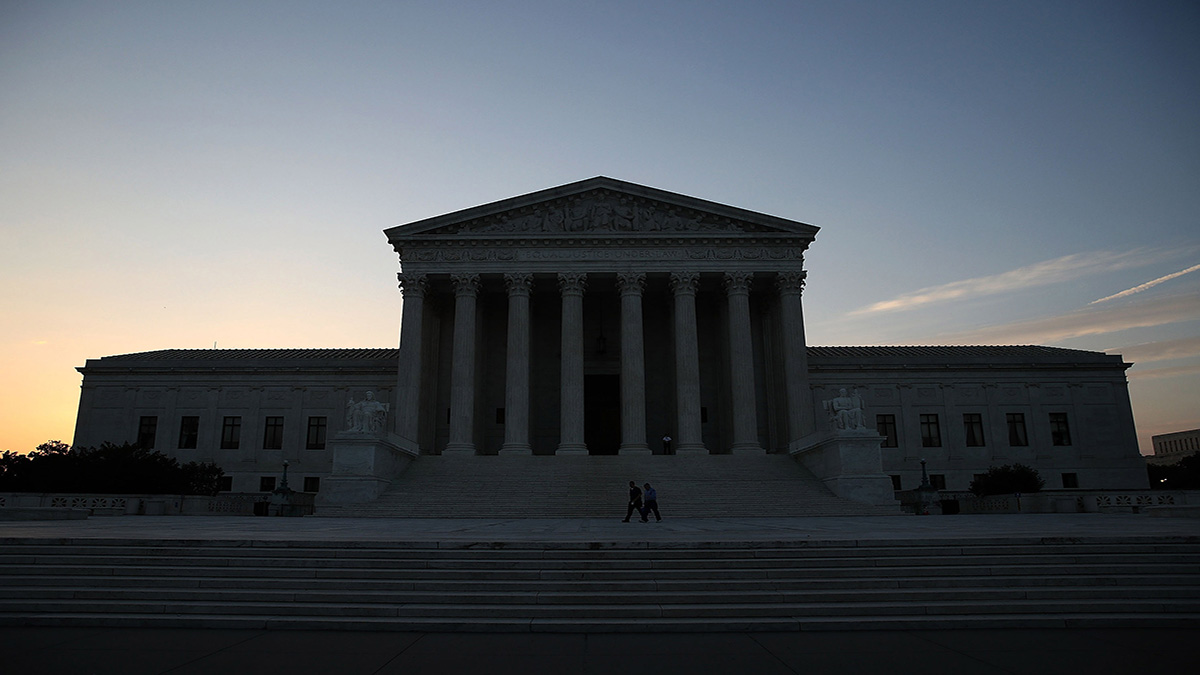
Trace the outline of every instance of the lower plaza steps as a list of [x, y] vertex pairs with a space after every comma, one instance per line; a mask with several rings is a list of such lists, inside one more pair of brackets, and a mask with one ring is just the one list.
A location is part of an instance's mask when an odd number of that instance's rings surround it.
[[648, 481], [656, 488], [662, 517], [790, 517], [900, 514], [899, 506], [871, 506], [836, 497], [805, 467], [785, 453], [756, 455], [464, 456], [420, 456], [377, 501], [364, 504], [316, 507], [316, 516], [345, 517], [471, 518], [476, 517], [562, 518], [625, 517], [629, 483], [633, 479], [639, 487]]
[[407, 542], [87, 540], [0, 539], [0, 625], [183, 627], [505, 632], [736, 631], [1033, 627], [1200, 627], [1200, 537], [1149, 538], [1023, 539], [750, 542], [722, 541], [674, 543], [522, 542]]

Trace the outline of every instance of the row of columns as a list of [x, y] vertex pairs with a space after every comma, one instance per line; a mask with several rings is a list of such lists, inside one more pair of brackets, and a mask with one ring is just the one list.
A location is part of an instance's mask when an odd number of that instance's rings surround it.
[[[674, 301], [674, 329], [676, 369], [677, 454], [707, 453], [702, 437], [699, 359], [696, 312], [697, 272], [672, 272], [669, 279]], [[646, 437], [645, 360], [642, 302], [646, 274], [630, 272], [617, 274], [621, 313], [621, 454], [651, 453]], [[728, 307], [733, 453], [764, 452], [758, 441], [749, 297], [753, 273], [738, 271], [723, 275]], [[480, 285], [479, 274], [453, 274], [455, 313], [451, 371], [450, 436], [443, 454], [476, 453], [473, 439], [476, 381], [476, 300]], [[500, 454], [530, 454], [529, 429], [530, 391], [530, 296], [533, 274], [523, 272], [504, 274], [509, 306], [507, 338], [505, 439]], [[559, 273], [557, 278], [562, 304], [561, 333], [561, 399], [560, 440], [555, 454], [584, 454], [584, 373], [583, 298], [587, 285], [587, 273]], [[396, 434], [407, 448], [418, 451], [424, 299], [428, 287], [425, 275], [399, 274], [404, 299], [397, 390]], [[805, 272], [787, 272], [777, 275], [783, 333], [789, 436], [793, 440], [813, 431], [814, 423], [810, 391], [807, 385], [807, 367], [801, 299]]]

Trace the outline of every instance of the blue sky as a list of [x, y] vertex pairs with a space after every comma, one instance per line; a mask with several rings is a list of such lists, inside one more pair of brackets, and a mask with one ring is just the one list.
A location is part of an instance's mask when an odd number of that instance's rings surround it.
[[27, 450], [46, 439], [72, 436], [80, 367], [87, 358], [157, 348], [393, 346], [400, 313], [395, 258], [380, 231], [394, 225], [601, 174], [814, 224], [823, 228], [808, 255], [807, 322], [810, 344], [1045, 344], [1119, 352], [1134, 362], [1129, 385], [1145, 452], [1148, 435], [1200, 426], [1200, 226], [1200, 6], [1192, 2], [343, 2], [0, 2], [0, 351], [0, 449]]

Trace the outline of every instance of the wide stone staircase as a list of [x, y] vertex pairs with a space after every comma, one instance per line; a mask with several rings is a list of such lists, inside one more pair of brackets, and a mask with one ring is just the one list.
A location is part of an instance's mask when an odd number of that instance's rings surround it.
[[900, 514], [899, 506], [870, 506], [836, 497], [807, 469], [788, 455], [746, 455], [486, 456], [420, 456], [379, 499], [371, 503], [333, 507], [317, 505], [316, 515], [336, 517], [427, 517], [462, 518], [481, 517], [560, 518], [607, 517], [624, 518], [630, 479], [640, 486], [649, 481], [656, 488], [663, 517], [847, 516]]
[[187, 627], [425, 631], [759, 631], [1000, 627], [1200, 626], [1200, 536], [1167, 539], [1124, 538], [895, 541], [616, 543], [278, 542], [0, 539], [0, 625]]

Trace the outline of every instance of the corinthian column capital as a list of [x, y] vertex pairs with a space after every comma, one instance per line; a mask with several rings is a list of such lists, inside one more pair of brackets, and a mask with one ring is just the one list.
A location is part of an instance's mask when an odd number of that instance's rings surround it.
[[581, 294], [586, 290], [587, 282], [587, 273], [558, 273], [558, 282], [560, 291], [563, 295], [574, 294]]
[[407, 274], [402, 272], [397, 274], [399, 284], [403, 297], [407, 298], [416, 297], [423, 297], [428, 289], [428, 283], [426, 274]]
[[466, 295], [475, 296], [480, 288], [480, 278], [478, 274], [472, 273], [466, 274], [454, 274], [450, 276], [455, 289], [456, 296], [461, 296]]
[[670, 287], [675, 295], [688, 294], [694, 294], [698, 288], [699, 276], [697, 272], [672, 272], [670, 275]]
[[645, 287], [645, 274], [638, 272], [617, 273], [617, 286], [622, 295], [632, 294], [641, 295]]
[[504, 274], [504, 280], [509, 296], [524, 295], [529, 295], [533, 281], [533, 277], [531, 273], [525, 272], [509, 273]]
[[807, 274], [806, 271], [787, 271], [778, 273], [776, 277], [776, 284], [781, 294], [802, 294]]
[[745, 271], [734, 271], [725, 273], [724, 278], [724, 287], [728, 295], [741, 294], [748, 294], [750, 289], [753, 278], [753, 273]]

